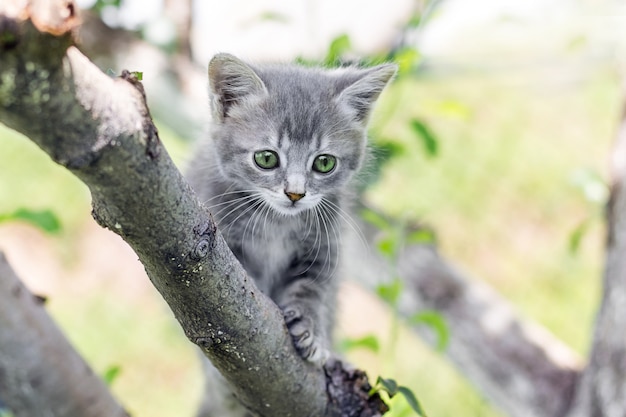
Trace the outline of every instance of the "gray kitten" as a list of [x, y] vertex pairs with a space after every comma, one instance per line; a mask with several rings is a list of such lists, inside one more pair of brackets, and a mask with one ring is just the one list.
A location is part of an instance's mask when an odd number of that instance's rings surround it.
[[307, 360], [321, 365], [329, 358], [336, 300], [340, 223], [348, 220], [343, 203], [349, 192], [349, 183], [364, 161], [366, 149], [366, 126], [373, 104], [396, 71], [396, 65], [383, 65], [367, 69], [349, 68], [329, 70], [288, 65], [250, 65], [229, 54], [217, 54], [209, 64], [210, 99], [213, 121], [209, 140], [202, 144], [190, 166], [188, 178], [201, 200], [206, 202], [229, 246], [261, 291], [270, 296], [282, 310], [296, 349]]

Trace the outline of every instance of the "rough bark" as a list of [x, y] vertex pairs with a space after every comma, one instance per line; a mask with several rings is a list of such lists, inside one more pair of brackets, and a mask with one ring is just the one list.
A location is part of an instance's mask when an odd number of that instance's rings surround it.
[[61, 417], [129, 417], [125, 411], [111, 395], [103, 382], [72, 347], [47, 314], [43, 306], [44, 300], [30, 293], [10, 268], [3, 254], [0, 254], [0, 404], [12, 411], [14, 417], [32, 417], [38, 415]]
[[[342, 389], [327, 391], [327, 373], [300, 359], [286, 330], [281, 312], [271, 300], [258, 291], [225, 243], [206, 209], [201, 205], [174, 165], [160, 142], [145, 102], [142, 86], [129, 73], [118, 79], [108, 78], [73, 46], [70, 30], [76, 23], [74, 3], [66, 0], [11, 1], [0, 3], [0, 122], [28, 136], [58, 163], [66, 167], [89, 187], [92, 196], [93, 214], [98, 223], [120, 235], [136, 252], [153, 284], [167, 302], [189, 339], [198, 346], [229, 381], [238, 397], [251, 411], [260, 416], [339, 416], [343, 413], [331, 395], [361, 388], [347, 380]], [[359, 407], [371, 408], [368, 402], [362, 400]], [[42, 415], [40, 410], [33, 410], [33, 416]]]
[[605, 264], [602, 304], [596, 320], [589, 365], [586, 369], [577, 390], [575, 405], [568, 416], [573, 417], [622, 417], [626, 415], [626, 345], [625, 333], [626, 329], [626, 106], [625, 106], [611, 158], [611, 169], [612, 179], [610, 197], [607, 209], [607, 248]]

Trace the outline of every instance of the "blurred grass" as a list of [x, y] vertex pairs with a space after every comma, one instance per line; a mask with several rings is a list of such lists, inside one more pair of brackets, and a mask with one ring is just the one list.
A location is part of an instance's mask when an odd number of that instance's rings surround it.
[[[601, 282], [603, 229], [598, 223], [592, 226], [577, 254], [568, 252], [569, 234], [594, 208], [571, 183], [572, 172], [582, 167], [591, 169], [605, 176], [607, 155], [619, 114], [619, 87], [609, 72], [597, 71], [574, 84], [562, 85], [531, 78], [505, 79], [491, 76], [423, 77], [418, 80], [399, 80], [383, 98], [373, 125], [375, 136], [393, 139], [404, 146], [406, 151], [385, 168], [381, 180], [366, 194], [369, 200], [389, 213], [428, 222], [437, 232], [443, 254], [477, 277], [493, 285], [527, 315], [541, 323], [582, 354], [587, 350]], [[71, 300], [52, 301], [51, 311], [75, 344], [101, 374], [115, 364], [123, 368], [112, 388], [135, 416], [191, 416], [200, 387], [198, 372], [184, 371], [195, 366], [195, 355], [155, 294], [136, 305], [119, 301], [117, 295], [96, 290], [92, 296]], [[89, 220], [89, 197], [86, 187], [53, 163], [32, 143], [0, 126], [0, 214], [24, 208], [53, 210], [61, 220], [64, 232], [54, 242], [64, 260], [71, 265], [74, 254], [79, 252], [74, 239]], [[443, 359], [403, 330], [398, 344], [397, 363], [389, 376], [413, 388], [430, 416], [499, 416]], [[409, 124], [416, 117], [425, 122], [439, 140], [437, 156], [428, 156]], [[187, 144], [159, 125], [161, 137], [179, 162], [187, 153]], [[375, 375], [384, 371], [379, 358], [358, 353], [350, 357]], [[393, 417], [410, 415], [396, 408]], [[99, 325], [96, 332], [91, 325], [95, 320]]]
[[[529, 80], [522, 84], [476, 77], [429, 79], [412, 86], [397, 84], [394, 88], [414, 91], [414, 97], [408, 97], [393, 115], [393, 121], [379, 128], [380, 136], [398, 138], [408, 150], [384, 171], [382, 180], [369, 191], [368, 198], [377, 205], [392, 214], [426, 222], [434, 227], [440, 239], [443, 253], [495, 286], [526, 312], [540, 321], [580, 352], [587, 348], [588, 328], [598, 292], [601, 271], [602, 227], [597, 222], [585, 237], [580, 251], [574, 255], [568, 250], [570, 235], [581, 221], [597, 209], [572, 184], [572, 173], [581, 168], [590, 169], [606, 177], [608, 152], [619, 115], [619, 87], [611, 74], [600, 72], [578, 84], [547, 91]], [[439, 138], [440, 155], [432, 159], [426, 156], [409, 130], [408, 121], [416, 115], [426, 115], [429, 125]], [[467, 109], [460, 115], [441, 113], [442, 103], [455, 103], [456, 107]], [[585, 321], [569, 320], [572, 314], [587, 317]], [[549, 319], [560, 314], [562, 319]], [[552, 305], [560, 308], [543, 308]]]

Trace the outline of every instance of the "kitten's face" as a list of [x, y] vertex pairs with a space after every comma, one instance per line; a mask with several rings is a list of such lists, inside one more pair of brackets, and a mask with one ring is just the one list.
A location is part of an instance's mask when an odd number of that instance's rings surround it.
[[214, 134], [220, 170], [225, 177], [237, 183], [239, 189], [257, 195], [276, 212], [285, 215], [295, 215], [315, 207], [326, 197], [342, 193], [347, 183], [360, 166], [364, 157], [366, 141], [366, 123], [370, 107], [396, 69], [390, 66], [378, 67], [372, 70], [357, 70], [338, 72], [314, 70], [286, 66], [255, 69], [229, 55], [219, 55], [211, 62], [210, 73], [214, 115], [216, 119]]
[[[298, 125], [277, 101], [269, 97], [240, 113], [233, 111], [233, 119], [227, 120], [221, 130], [225, 135], [218, 140], [219, 166], [226, 177], [237, 182], [241, 189], [256, 192], [277, 212], [287, 215], [293, 215], [312, 208], [320, 202], [323, 197], [340, 192], [360, 165], [363, 158], [366, 140], [363, 129], [336, 112], [325, 112], [305, 111], [299, 115], [302, 124]], [[325, 122], [318, 124], [311, 122], [316, 117]]]

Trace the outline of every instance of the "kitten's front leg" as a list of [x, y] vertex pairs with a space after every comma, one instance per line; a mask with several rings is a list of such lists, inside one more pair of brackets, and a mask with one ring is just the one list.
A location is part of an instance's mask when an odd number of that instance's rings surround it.
[[277, 298], [277, 303], [283, 312], [287, 327], [293, 339], [294, 345], [304, 359], [322, 366], [331, 356], [332, 332], [334, 317], [334, 308], [336, 304], [336, 286], [330, 279], [325, 282], [307, 277], [300, 276], [290, 281]]

